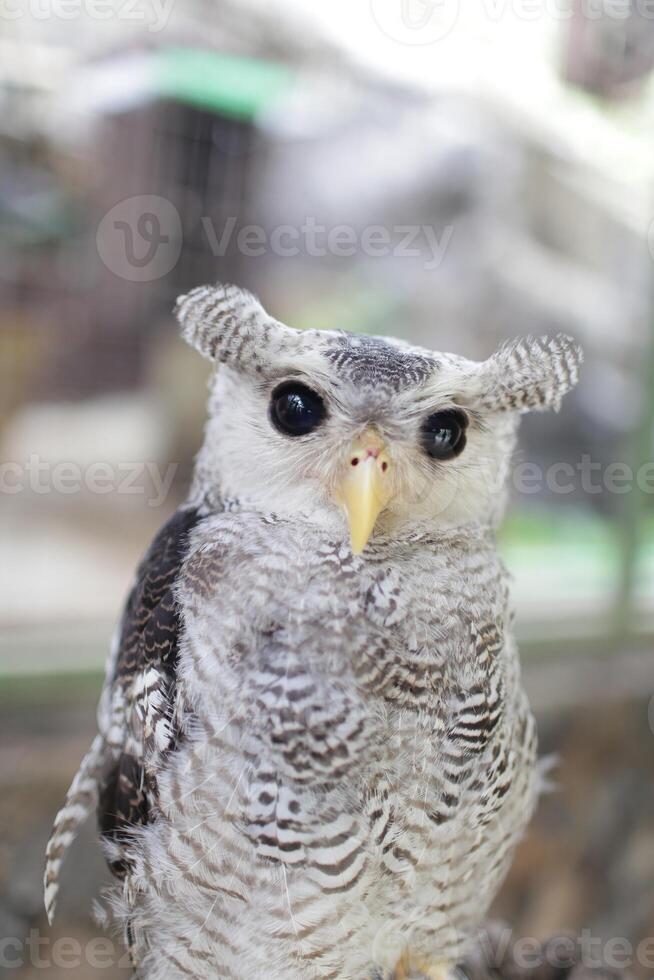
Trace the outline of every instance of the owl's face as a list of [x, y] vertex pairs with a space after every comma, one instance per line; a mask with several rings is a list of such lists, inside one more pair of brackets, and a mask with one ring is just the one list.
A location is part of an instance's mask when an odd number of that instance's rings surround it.
[[398, 535], [427, 527], [443, 529], [470, 523], [494, 523], [500, 517], [519, 413], [533, 409], [557, 408], [564, 393], [576, 383], [581, 354], [568, 337], [520, 341], [481, 363], [410, 346], [396, 340], [321, 331], [295, 331], [270, 318], [251, 295], [232, 287], [201, 287], [180, 300], [176, 311], [188, 340], [219, 363], [210, 404], [210, 419], [199, 463], [200, 478], [225, 496], [268, 513], [319, 524], [349, 537], [353, 552], [361, 552], [372, 535]]

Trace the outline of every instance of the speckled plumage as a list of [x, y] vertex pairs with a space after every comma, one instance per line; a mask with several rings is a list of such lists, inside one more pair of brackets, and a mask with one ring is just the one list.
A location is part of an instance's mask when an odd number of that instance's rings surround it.
[[[158, 980], [181, 978], [389, 978], [408, 949], [412, 962], [454, 962], [494, 896], [537, 798], [535, 727], [520, 681], [505, 571], [497, 555], [494, 532], [503, 508], [505, 480], [519, 412], [556, 406], [576, 380], [580, 351], [566, 338], [521, 341], [480, 364], [384, 340], [313, 331], [298, 333], [270, 318], [250, 295], [235, 289], [205, 287], [180, 300], [178, 313], [186, 339], [219, 363], [206, 435], [188, 505], [163, 529], [139, 571], [113, 653], [100, 711], [100, 732], [52, 832], [46, 875], [46, 903], [53, 909], [62, 854], [96, 795], [109, 859], [119, 881], [112, 904], [125, 927], [139, 977]], [[381, 432], [397, 467], [394, 495], [363, 554], [351, 554], [345, 521], [330, 495], [352, 438], [370, 423]], [[304, 379], [323, 395], [329, 413], [322, 429], [298, 440], [274, 432], [267, 413], [271, 388], [288, 377]], [[420, 424], [426, 413], [455, 406], [468, 414], [467, 447], [458, 459], [436, 464], [419, 450]]]

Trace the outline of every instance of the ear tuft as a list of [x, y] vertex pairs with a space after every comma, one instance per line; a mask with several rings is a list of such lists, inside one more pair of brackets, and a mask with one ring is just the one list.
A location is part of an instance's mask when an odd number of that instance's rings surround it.
[[174, 313], [181, 326], [184, 339], [204, 356], [213, 360], [238, 364], [256, 356], [257, 346], [261, 349], [271, 331], [277, 324], [265, 311], [257, 299], [247, 291], [234, 285], [199, 286], [177, 300]]
[[504, 346], [494, 355], [482, 364], [482, 388], [481, 400], [484, 408], [492, 411], [513, 410], [521, 413], [532, 411], [558, 410], [564, 395], [577, 384], [583, 356], [582, 348], [571, 338], [561, 333], [554, 337], [525, 337]]

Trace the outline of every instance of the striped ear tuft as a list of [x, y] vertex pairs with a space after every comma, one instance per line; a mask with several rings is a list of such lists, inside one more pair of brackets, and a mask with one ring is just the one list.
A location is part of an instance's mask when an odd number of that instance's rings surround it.
[[177, 300], [175, 314], [181, 326], [184, 339], [204, 356], [221, 363], [228, 363], [236, 367], [252, 367], [265, 357], [266, 348], [276, 335], [289, 330], [267, 314], [259, 302], [251, 293], [236, 286], [235, 285], [199, 286]]
[[564, 395], [577, 385], [583, 354], [582, 350], [576, 342], [566, 335], [560, 334], [553, 337], [525, 337], [504, 346], [480, 366], [481, 374], [480, 400], [483, 408], [492, 411], [515, 411], [521, 413], [532, 411], [558, 410]]

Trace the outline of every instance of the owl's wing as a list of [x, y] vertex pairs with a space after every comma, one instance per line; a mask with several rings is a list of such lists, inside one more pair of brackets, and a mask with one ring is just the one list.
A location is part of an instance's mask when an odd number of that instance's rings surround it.
[[202, 518], [196, 508], [184, 508], [177, 511], [156, 536], [138, 570], [134, 584], [129, 595], [111, 655], [99, 710], [99, 733], [85, 757], [56, 818], [47, 850], [44, 884], [46, 910], [51, 921], [54, 916], [60, 869], [66, 852], [80, 827], [97, 802], [100, 828], [112, 872], [122, 878], [128, 870], [132, 828], [147, 823], [157, 796], [156, 769], [164, 754], [174, 746], [177, 735], [174, 714], [180, 620], [175, 597], [175, 585], [188, 548], [189, 534]]

